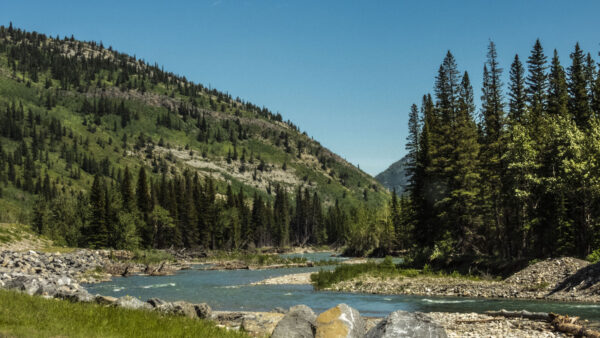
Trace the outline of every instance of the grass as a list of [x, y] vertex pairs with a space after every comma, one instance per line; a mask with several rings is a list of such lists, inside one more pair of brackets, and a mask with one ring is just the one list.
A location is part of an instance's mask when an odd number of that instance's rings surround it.
[[332, 271], [321, 270], [311, 275], [311, 281], [316, 290], [327, 288], [337, 283], [353, 279], [362, 275], [367, 275], [382, 278], [405, 277], [441, 277], [460, 278], [477, 281], [482, 280], [479, 276], [467, 275], [463, 275], [455, 271], [449, 274], [441, 271], [433, 271], [427, 264], [423, 269], [401, 268], [397, 266], [392, 262], [392, 258], [388, 256], [380, 264], [373, 261], [361, 264], [342, 264], [338, 266]]
[[191, 319], [184, 317], [163, 315], [155, 312], [140, 310], [130, 310], [93, 304], [75, 303], [53, 299], [48, 300], [42, 298], [9, 291], [0, 290], [0, 336], [17, 337], [247, 337], [245, 333], [222, 329], [207, 321]]
[[133, 250], [133, 256], [132, 261], [143, 264], [147, 265], [154, 264], [158, 264], [167, 261], [176, 261], [173, 255], [165, 251], [161, 250]]

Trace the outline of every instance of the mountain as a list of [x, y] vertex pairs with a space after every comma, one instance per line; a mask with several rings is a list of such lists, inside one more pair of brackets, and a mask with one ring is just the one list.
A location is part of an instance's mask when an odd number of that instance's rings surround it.
[[406, 170], [407, 163], [408, 159], [405, 155], [404, 157], [390, 165], [386, 170], [375, 176], [375, 179], [390, 191], [392, 191], [395, 189], [397, 194], [401, 195], [405, 192], [408, 182], [408, 178]]
[[[230, 222], [233, 228], [240, 219], [242, 231], [268, 231], [278, 222], [290, 223], [290, 238], [300, 227], [298, 217], [310, 217], [314, 224], [326, 222], [316, 216], [334, 206], [347, 210], [361, 206], [379, 206], [389, 199], [389, 194], [376, 180], [315, 141], [291, 122], [265, 108], [193, 82], [136, 58], [97, 43], [80, 41], [73, 38], [55, 38], [10, 27], [0, 27], [0, 211], [0, 221], [35, 223], [41, 228], [53, 216], [51, 211], [58, 196], [66, 196], [87, 203], [82, 209], [94, 207], [94, 186], [99, 185], [98, 205], [118, 204], [114, 210], [142, 212], [144, 223], [136, 228], [149, 227], [149, 217], [156, 204], [167, 210], [169, 219], [180, 229], [174, 235], [186, 237], [186, 232], [200, 222], [190, 245], [207, 236], [215, 243], [213, 223], [222, 220], [222, 209], [237, 207], [235, 221]], [[203, 219], [207, 213], [202, 206], [208, 199], [219, 212], [214, 220]], [[253, 225], [248, 225], [250, 208], [257, 201], [264, 215], [257, 215]], [[98, 211], [106, 219], [93, 226], [106, 227], [120, 218]], [[74, 216], [85, 229], [96, 216]], [[313, 240], [315, 229], [306, 230], [298, 241]], [[307, 209], [302, 203], [319, 205], [312, 213], [296, 214]], [[49, 210], [38, 210], [41, 201], [49, 204]], [[129, 189], [134, 194], [145, 193], [132, 202]], [[277, 200], [277, 192], [289, 200], [284, 203]], [[271, 236], [265, 236], [260, 244], [270, 244]], [[193, 208], [186, 206], [189, 198], [197, 205]], [[286, 209], [278, 214], [274, 208]]]

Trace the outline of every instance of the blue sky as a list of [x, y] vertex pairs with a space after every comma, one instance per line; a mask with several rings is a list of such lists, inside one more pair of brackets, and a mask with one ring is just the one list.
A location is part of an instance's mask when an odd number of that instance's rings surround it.
[[469, 71], [478, 98], [487, 44], [491, 38], [497, 45], [500, 63], [505, 69], [505, 80], [515, 52], [525, 60], [536, 38], [540, 38], [548, 56], [556, 47], [564, 65], [569, 63], [568, 55], [577, 41], [597, 59], [600, 43], [598, 24], [599, 1], [447, 1], [316, 1], [266, 0], [152, 1], [5, 1], [0, 1], [0, 23], [6, 25], [11, 21], [15, 26], [52, 35], [73, 35], [78, 39], [99, 41], [120, 51], [135, 55], [202, 84], [213, 87], [279, 112], [324, 145], [371, 174], [377, 174], [405, 154], [407, 113], [412, 102], [419, 102], [424, 93], [432, 91], [436, 71], [449, 48], [455, 56], [460, 69]]

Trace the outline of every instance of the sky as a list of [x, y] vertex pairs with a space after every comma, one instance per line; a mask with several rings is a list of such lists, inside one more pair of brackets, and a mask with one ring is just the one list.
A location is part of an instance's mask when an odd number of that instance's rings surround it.
[[0, 24], [7, 25], [12, 21], [15, 27], [61, 37], [74, 35], [77, 39], [99, 41], [120, 51], [136, 56], [187, 78], [280, 113], [322, 144], [370, 174], [376, 175], [405, 154], [408, 114], [411, 104], [420, 102], [422, 95], [432, 91], [436, 72], [447, 50], [451, 50], [461, 71], [468, 70], [478, 100], [487, 45], [491, 39], [497, 46], [500, 65], [504, 68], [504, 83], [508, 81], [508, 70], [516, 52], [525, 61], [537, 37], [549, 56], [556, 48], [564, 66], [570, 63], [569, 54], [577, 42], [598, 61], [600, 38], [597, 19], [600, 12], [600, 1], [555, 1], [551, 0], [503, 1], [482, 0], [466, 1], [354, 1], [272, 0], [122, 1], [16, 1], [0, 0]]

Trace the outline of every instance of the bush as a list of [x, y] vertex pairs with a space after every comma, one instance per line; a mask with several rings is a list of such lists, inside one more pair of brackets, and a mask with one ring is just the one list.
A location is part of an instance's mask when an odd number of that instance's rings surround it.
[[600, 261], [600, 248], [595, 250], [585, 258], [587, 260], [592, 263], [596, 263]]

